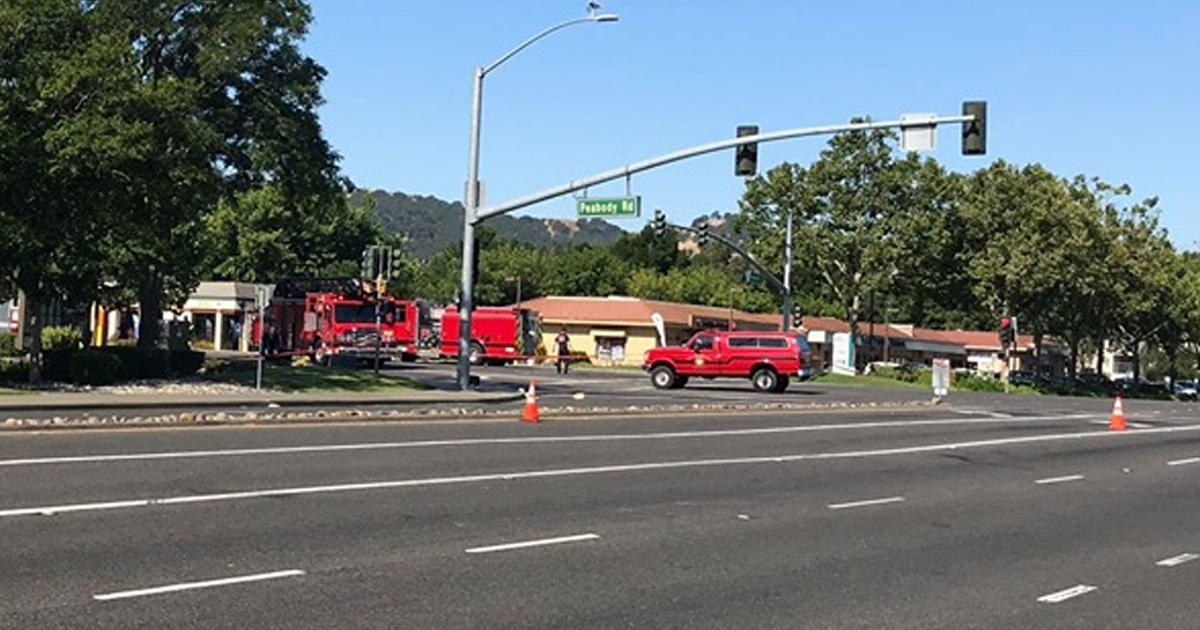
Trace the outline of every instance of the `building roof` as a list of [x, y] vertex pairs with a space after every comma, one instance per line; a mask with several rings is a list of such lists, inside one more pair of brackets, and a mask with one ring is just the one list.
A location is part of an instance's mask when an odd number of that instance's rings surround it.
[[[909, 340], [962, 346], [968, 351], [1001, 351], [1001, 346], [998, 331], [939, 330], [920, 328], [910, 325], [874, 323], [875, 336]], [[823, 331], [831, 333], [849, 333], [849, 325], [840, 319], [829, 317], [804, 316], [802, 326], [807, 331]], [[1023, 350], [1033, 349], [1036, 345], [1031, 335], [1020, 335], [1017, 340], [1017, 348]], [[867, 334], [872, 326], [872, 322], [860, 322], [858, 326], [859, 334]], [[1057, 348], [1056, 344], [1050, 339], [1046, 339], [1044, 345], [1049, 348]]]
[[658, 313], [667, 325], [704, 328], [704, 320], [726, 322], [731, 316], [736, 323], [778, 327], [781, 323], [781, 316], [777, 315], [751, 313], [735, 309], [643, 299], [623, 296], [593, 297], [586, 296], [549, 296], [521, 302], [521, 306], [537, 311], [544, 321], [555, 323], [582, 323], [651, 325], [651, 314]]

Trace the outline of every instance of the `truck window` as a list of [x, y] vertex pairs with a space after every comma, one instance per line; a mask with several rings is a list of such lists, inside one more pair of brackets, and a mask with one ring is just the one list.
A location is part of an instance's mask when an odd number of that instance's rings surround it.
[[756, 347], [758, 344], [756, 338], [750, 337], [732, 337], [728, 339], [728, 345], [732, 348], [739, 348]]
[[758, 340], [759, 347], [772, 348], [787, 348], [788, 344], [786, 339], [778, 337], [765, 337]]
[[713, 337], [707, 335], [698, 337], [693, 341], [692, 350], [695, 351], [710, 350], [713, 346]]
[[375, 320], [375, 309], [373, 305], [365, 304], [339, 304], [334, 307], [334, 321], [337, 323], [373, 323]]

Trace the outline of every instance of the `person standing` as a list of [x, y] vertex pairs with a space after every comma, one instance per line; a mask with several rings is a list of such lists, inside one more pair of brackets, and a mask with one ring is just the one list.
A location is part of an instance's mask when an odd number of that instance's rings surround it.
[[557, 349], [557, 357], [556, 370], [558, 374], [564, 374], [568, 373], [569, 367], [569, 345], [570, 339], [564, 326], [560, 330], [559, 334], [556, 336], [555, 341]]

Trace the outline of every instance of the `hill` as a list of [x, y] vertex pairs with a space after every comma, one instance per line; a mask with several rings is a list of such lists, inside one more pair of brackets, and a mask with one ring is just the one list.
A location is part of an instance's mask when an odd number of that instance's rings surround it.
[[[414, 255], [424, 259], [452, 244], [461, 242], [463, 207], [460, 202], [448, 202], [435, 197], [392, 193], [380, 190], [368, 191], [359, 190], [353, 193], [351, 201], [360, 201], [365, 194], [374, 198], [376, 215], [387, 233], [403, 233], [409, 237]], [[546, 247], [585, 244], [611, 244], [627, 233], [622, 228], [599, 219], [570, 220], [537, 218], [506, 215], [490, 219], [485, 223], [500, 236], [538, 247]]]

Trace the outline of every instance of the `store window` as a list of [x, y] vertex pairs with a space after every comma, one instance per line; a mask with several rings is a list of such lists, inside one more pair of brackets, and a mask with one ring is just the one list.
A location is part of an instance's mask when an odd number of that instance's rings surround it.
[[623, 363], [625, 359], [625, 338], [611, 337], [596, 337], [596, 356], [599, 362]]

